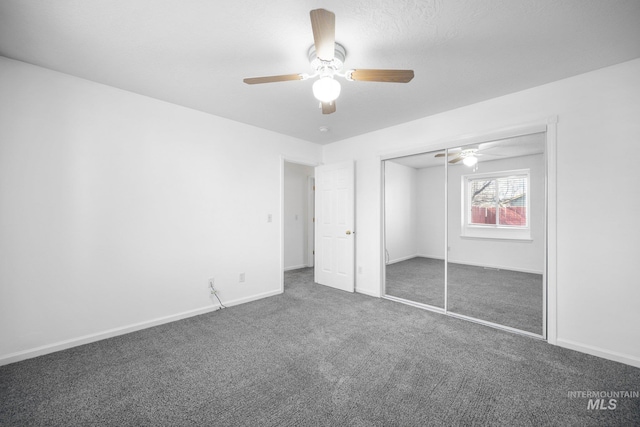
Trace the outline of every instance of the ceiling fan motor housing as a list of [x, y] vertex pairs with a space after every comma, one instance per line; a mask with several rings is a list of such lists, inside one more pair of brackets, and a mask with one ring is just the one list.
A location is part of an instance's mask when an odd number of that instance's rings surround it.
[[311, 46], [308, 51], [308, 58], [313, 71], [321, 75], [332, 74], [342, 69], [346, 55], [346, 50], [343, 46], [336, 42], [335, 44], [334, 57], [331, 61], [324, 61], [317, 57], [315, 44]]

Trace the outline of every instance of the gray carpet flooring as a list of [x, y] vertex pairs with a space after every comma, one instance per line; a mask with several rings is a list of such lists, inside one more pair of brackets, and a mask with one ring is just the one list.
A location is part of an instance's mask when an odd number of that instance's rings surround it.
[[638, 425], [640, 421], [640, 399], [619, 399], [615, 410], [589, 410], [586, 398], [569, 398], [569, 391], [640, 390], [640, 369], [549, 345], [544, 342], [386, 300], [341, 291], [313, 284], [311, 270], [287, 271], [285, 294], [0, 367], [0, 424], [4, 426], [25, 425], [60, 426], [106, 425], [121, 426], [326, 426], [523, 425]]
[[445, 296], [444, 289], [445, 272], [444, 261], [430, 258], [420, 257], [417, 257], [407, 260], [386, 265], [386, 294], [397, 297], [441, 308], [444, 308], [444, 300]]
[[[543, 275], [504, 270], [497, 270], [463, 264], [449, 263], [448, 270], [448, 311], [542, 335], [543, 327]], [[429, 258], [417, 257], [408, 260], [388, 265], [386, 277], [386, 294], [442, 308], [444, 307], [444, 261]]]

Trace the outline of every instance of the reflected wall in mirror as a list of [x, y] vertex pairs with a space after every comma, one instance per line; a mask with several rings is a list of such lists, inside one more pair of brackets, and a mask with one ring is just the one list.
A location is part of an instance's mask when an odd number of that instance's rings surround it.
[[448, 150], [448, 263], [447, 268], [448, 292], [447, 311], [543, 336], [545, 246], [545, 132], [461, 147]]
[[444, 309], [445, 269], [444, 265], [445, 219], [445, 173], [444, 156], [435, 157], [442, 151], [403, 157], [384, 161], [384, 173], [385, 285], [385, 295], [391, 296]]

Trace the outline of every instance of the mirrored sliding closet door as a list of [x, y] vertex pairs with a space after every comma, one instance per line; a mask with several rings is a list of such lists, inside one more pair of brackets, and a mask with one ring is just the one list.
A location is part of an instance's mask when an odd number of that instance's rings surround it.
[[449, 312], [539, 335], [543, 335], [543, 277], [545, 250], [544, 243], [545, 185], [544, 132], [512, 138], [449, 149], [448, 188], [448, 258], [447, 271], [448, 301], [447, 308]]
[[445, 295], [444, 279], [445, 275], [444, 257], [445, 217], [445, 155], [443, 151], [420, 154], [384, 161], [385, 241], [385, 291], [386, 295], [438, 308], [444, 309]]
[[542, 131], [409, 156], [383, 160], [383, 168], [385, 296], [466, 319], [541, 337], [545, 336], [545, 317], [546, 201], [546, 133]]

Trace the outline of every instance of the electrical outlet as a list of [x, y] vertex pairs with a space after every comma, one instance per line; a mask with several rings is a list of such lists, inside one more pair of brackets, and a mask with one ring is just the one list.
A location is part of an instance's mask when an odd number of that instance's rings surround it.
[[215, 294], [216, 293], [215, 286], [215, 282], [214, 278], [211, 278], [208, 280], [210, 292], [211, 294]]
[[268, 214], [267, 218], [267, 222], [271, 223], [272, 221], [272, 214]]
[[245, 273], [240, 273], [239, 276], [239, 282], [245, 282]]
[[362, 274], [363, 270], [362, 266], [359, 266], [358, 269], [358, 273], [361, 274]]

